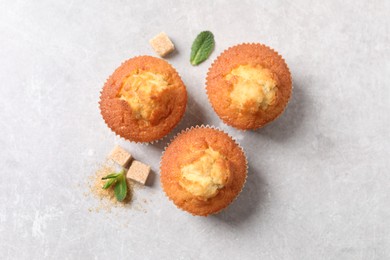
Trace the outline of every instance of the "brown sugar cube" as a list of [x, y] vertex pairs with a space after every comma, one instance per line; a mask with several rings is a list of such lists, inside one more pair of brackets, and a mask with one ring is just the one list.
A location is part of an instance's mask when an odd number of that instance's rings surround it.
[[133, 161], [126, 175], [127, 178], [134, 180], [144, 185], [146, 185], [145, 184], [150, 172], [151, 167], [138, 161]]
[[175, 49], [174, 45], [165, 32], [161, 32], [149, 41], [149, 42], [156, 53], [162, 57], [163, 57], [170, 53]]
[[132, 158], [132, 155], [125, 150], [121, 147], [117, 145], [112, 151], [109, 156], [109, 159], [111, 159], [115, 162], [122, 166], [122, 167], [126, 167]]

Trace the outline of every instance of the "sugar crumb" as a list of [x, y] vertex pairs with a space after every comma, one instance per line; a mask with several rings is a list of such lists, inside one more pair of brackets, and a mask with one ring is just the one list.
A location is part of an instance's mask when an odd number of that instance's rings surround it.
[[128, 190], [127, 195], [124, 201], [120, 202], [116, 199], [113, 188], [103, 189], [102, 188], [106, 181], [101, 178], [111, 173], [116, 171], [115, 167], [111, 165], [107, 164], [103, 164], [96, 172], [94, 175], [89, 176], [89, 193], [95, 197], [99, 199], [99, 204], [94, 208], [89, 209], [90, 212], [94, 211], [98, 213], [99, 211], [111, 212], [112, 208], [124, 208], [130, 206], [133, 198], [133, 191], [134, 183], [127, 181], [127, 186]]

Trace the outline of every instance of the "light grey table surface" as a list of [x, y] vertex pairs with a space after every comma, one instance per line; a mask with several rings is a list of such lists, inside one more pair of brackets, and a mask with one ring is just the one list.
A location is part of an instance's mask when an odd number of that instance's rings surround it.
[[[10, 1], [0, 0], [0, 168], [0, 259], [390, 259], [390, 5], [390, 1], [188, 1]], [[130, 143], [116, 137], [104, 124], [97, 105], [100, 90], [106, 79], [121, 62], [136, 55], [155, 55], [148, 43], [149, 39], [163, 30], [173, 39], [178, 51], [167, 59], [179, 72], [187, 87], [189, 102], [184, 120], [170, 136], [192, 125], [209, 124], [227, 131], [242, 144], [249, 160], [249, 174], [245, 188], [234, 204], [220, 214], [205, 218], [192, 216], [175, 208], [162, 192], [158, 177], [159, 157], [169, 138], [155, 145], [144, 146]], [[241, 132], [223, 124], [212, 110], [204, 91], [205, 75], [212, 61], [226, 48], [242, 42], [260, 42], [271, 46], [283, 55], [292, 72], [294, 88], [293, 95], [286, 111], [278, 120], [258, 131]], [[136, 191], [133, 207], [98, 213], [88, 211], [98, 203], [94, 197], [83, 195], [88, 191], [87, 182], [116, 143], [130, 150], [136, 158], [151, 165], [153, 170], [152, 185]], [[208, 29], [215, 33], [216, 47], [209, 60], [197, 67], [192, 67], [188, 62], [192, 40], [199, 32]]]

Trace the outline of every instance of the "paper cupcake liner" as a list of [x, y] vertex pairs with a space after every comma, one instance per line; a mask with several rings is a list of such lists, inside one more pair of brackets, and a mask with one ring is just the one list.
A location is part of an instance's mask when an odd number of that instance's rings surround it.
[[202, 125], [191, 126], [190, 128], [187, 128], [181, 131], [174, 136], [167, 144], [164, 149], [160, 158], [159, 168], [160, 170], [160, 177], [161, 179], [161, 175], [162, 159], [166, 151], [166, 150], [169, 146], [177, 137], [194, 129], [207, 128], [216, 130], [221, 132], [225, 134], [230, 137], [243, 153], [245, 160], [245, 178], [243, 184], [239, 193], [228, 203], [224, 207], [219, 210], [215, 212], [210, 213], [206, 215], [198, 215], [188, 211], [178, 206], [168, 195], [165, 189], [164, 185], [162, 185], [162, 188], [166, 197], [175, 205], [175, 207], [190, 214], [194, 216], [206, 217], [210, 215], [214, 215], [219, 213], [221, 212], [230, 206], [235, 201], [236, 201], [245, 186], [247, 179], [249, 166], [248, 168], [248, 162], [247, 157], [244, 150], [238, 141], [226, 132], [219, 128], [214, 126], [206, 125], [202, 124]]
[[293, 91], [293, 84], [291, 87], [291, 91], [286, 103], [283, 108], [283, 109], [276, 117], [264, 124], [256, 128], [252, 129], [241, 129], [236, 127], [232, 125], [219, 115], [210, 99], [209, 94], [207, 90], [207, 86], [210, 76], [210, 70], [216, 63], [220, 58], [222, 56], [233, 48], [238, 46], [249, 45], [259, 45], [267, 48], [274, 52], [286, 65], [289, 75], [290, 80], [292, 83], [292, 77], [291, 72], [285, 60], [277, 51], [270, 47], [264, 44], [260, 43], [255, 43], [251, 42], [253, 43], [244, 43], [233, 45], [226, 49], [217, 56], [211, 64], [207, 72], [206, 77], [206, 83], [204, 87], [206, 92], [207, 98], [217, 116], [220, 118], [223, 123], [236, 129], [242, 131], [252, 130], [254, 131], [266, 126], [267, 125], [271, 123], [281, 116], [285, 111], [291, 99], [291, 98]]
[[[160, 138], [158, 139], [147, 142], [137, 141], [131, 140], [124, 137], [117, 133], [108, 123], [104, 117], [102, 113], [101, 105], [101, 101], [103, 89], [100, 91], [99, 102], [98, 100], [98, 105], [100, 112], [101, 117], [102, 117], [105, 124], [115, 135], [121, 139], [132, 143], [145, 145], [154, 144], [155, 144], [161, 141], [167, 137], [170, 133], [174, 131], [177, 126], [181, 123], [185, 115], [187, 109], [188, 99], [188, 94], [186, 85], [184, 83], [180, 74], [176, 69], [175, 67], [165, 60], [164, 61], [168, 63], [177, 74], [181, 80], [182, 80], [186, 90], [187, 99], [186, 108], [183, 114], [180, 119], [172, 129], [166, 134]], [[105, 86], [115, 72], [125, 64], [128, 60], [144, 56], [149, 56], [147, 55], [138, 55], [133, 57], [122, 62], [106, 80], [103, 86]]]

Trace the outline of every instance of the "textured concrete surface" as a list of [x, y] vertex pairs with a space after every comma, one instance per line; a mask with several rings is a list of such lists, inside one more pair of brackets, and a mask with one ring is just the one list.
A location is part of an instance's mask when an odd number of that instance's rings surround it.
[[[14, 1], [0, 0], [0, 167], [0, 259], [305, 259], [390, 259], [390, 86], [390, 1], [384, 1], [236, 1], [64, 1]], [[133, 56], [144, 54], [155, 55], [147, 41], [161, 31], [166, 31], [179, 50], [168, 59], [182, 75], [190, 97], [185, 119], [174, 132], [196, 124], [211, 124], [226, 130], [240, 142], [246, 151], [250, 164], [248, 181], [239, 199], [221, 214], [206, 218], [194, 217], [178, 210], [163, 196], [158, 179], [159, 156], [168, 139], [153, 146], [135, 145], [115, 137], [104, 124], [97, 105], [100, 90], [106, 79], [121, 62]], [[227, 47], [242, 42], [262, 42], [278, 50], [287, 61], [294, 79], [294, 93], [287, 110], [276, 122], [256, 132], [241, 132], [222, 124], [210, 107], [203, 89], [206, 71], [214, 58]], [[93, 197], [85, 196], [87, 177], [94, 173], [115, 144], [122, 145], [131, 151], [138, 160], [151, 164], [156, 177], [150, 187], [137, 191], [133, 208], [115, 210], [110, 213], [88, 211], [98, 203]], [[189, 62], [190, 47], [195, 35], [206, 28], [215, 33], [216, 47], [210, 59], [198, 67], [192, 67]]]

